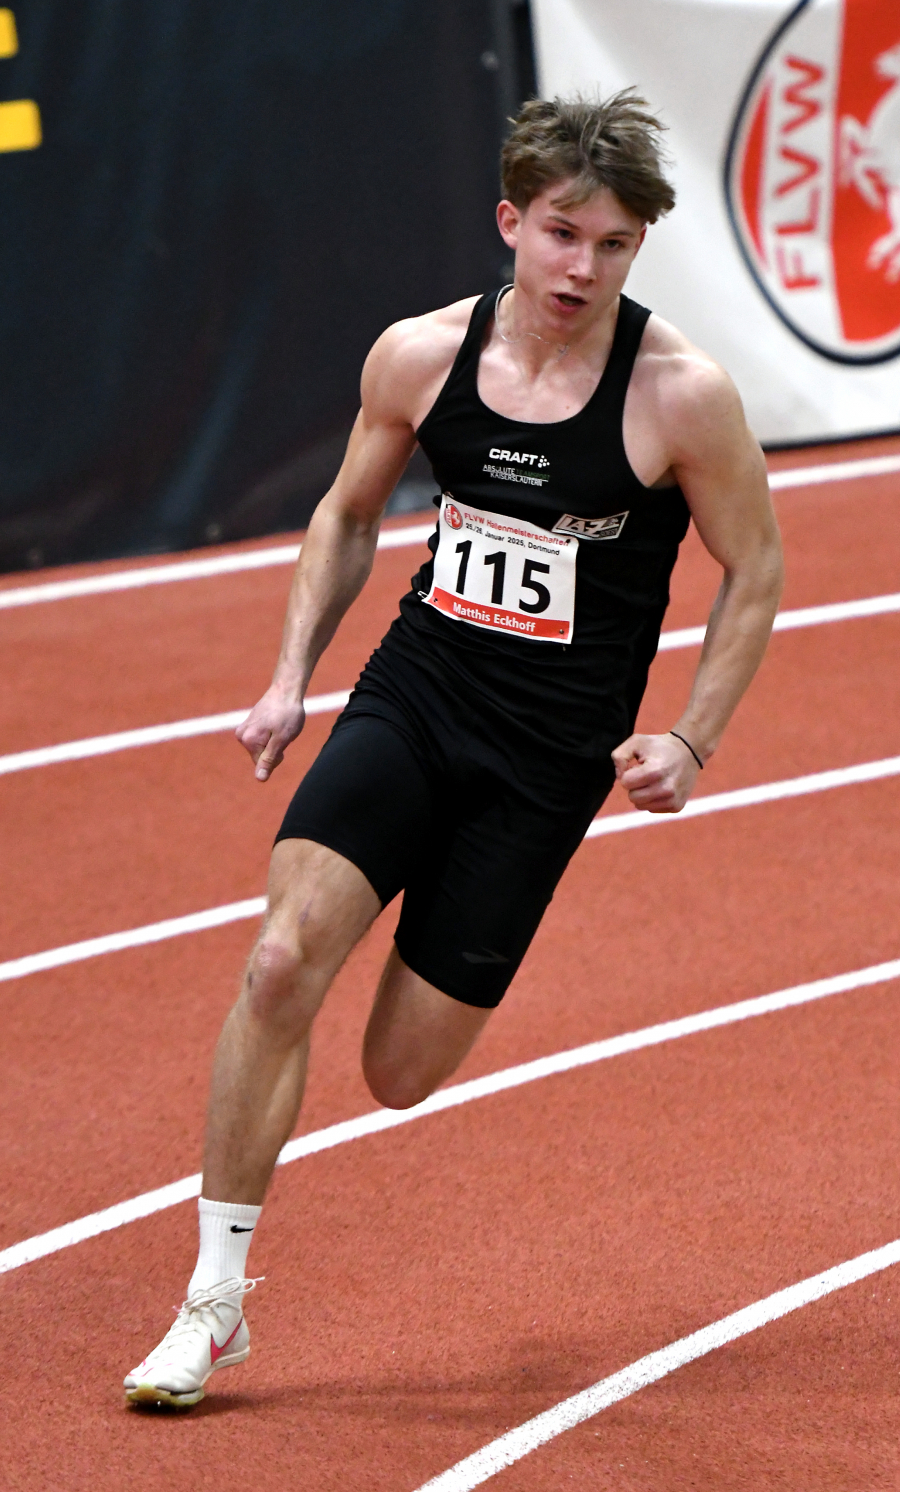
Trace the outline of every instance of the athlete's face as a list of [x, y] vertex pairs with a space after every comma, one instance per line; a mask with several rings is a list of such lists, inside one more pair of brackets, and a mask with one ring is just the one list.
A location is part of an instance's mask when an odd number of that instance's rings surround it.
[[608, 189], [600, 189], [580, 207], [563, 207], [570, 182], [556, 182], [532, 201], [524, 212], [505, 200], [498, 207], [498, 226], [506, 244], [516, 252], [516, 286], [522, 289], [535, 315], [566, 339], [593, 324], [618, 297], [646, 232], [646, 224], [624, 207]]

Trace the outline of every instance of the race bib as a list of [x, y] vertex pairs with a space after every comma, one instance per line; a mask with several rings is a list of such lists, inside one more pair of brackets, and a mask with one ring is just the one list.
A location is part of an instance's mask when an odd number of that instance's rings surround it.
[[423, 600], [450, 618], [501, 633], [561, 643], [571, 642], [573, 631], [578, 538], [552, 533], [523, 521], [475, 509], [445, 493], [442, 497], [432, 587]]

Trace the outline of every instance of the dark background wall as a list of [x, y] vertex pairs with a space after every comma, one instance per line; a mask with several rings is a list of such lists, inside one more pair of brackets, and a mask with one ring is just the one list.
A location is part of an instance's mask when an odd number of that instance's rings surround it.
[[[270, 0], [256, 7], [236, 0], [12, 0], [20, 50], [0, 63], [0, 100], [34, 99], [44, 134], [39, 148], [0, 153], [0, 569], [166, 550], [304, 525], [335, 472], [357, 403], [359, 367], [372, 340], [392, 321], [492, 286], [504, 272], [507, 254], [494, 228], [498, 151], [506, 115], [535, 88], [527, 5], [520, 0]], [[394, 505], [422, 503], [425, 474], [415, 458]]]

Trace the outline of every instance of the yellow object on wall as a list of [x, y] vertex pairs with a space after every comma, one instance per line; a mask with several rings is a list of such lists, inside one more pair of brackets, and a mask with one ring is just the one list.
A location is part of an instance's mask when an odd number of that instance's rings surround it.
[[0, 103], [0, 152], [22, 151], [39, 147], [42, 139], [40, 114], [37, 105], [31, 100], [17, 100]]
[[16, 54], [18, 50], [18, 40], [14, 14], [9, 8], [0, 8], [0, 58], [10, 57]]
[[[31, 100], [14, 100], [0, 103], [0, 153], [35, 149], [41, 144], [42, 136], [40, 113], [37, 104]], [[0, 7], [0, 59], [16, 56], [18, 50], [18, 37], [14, 14], [10, 8]]]

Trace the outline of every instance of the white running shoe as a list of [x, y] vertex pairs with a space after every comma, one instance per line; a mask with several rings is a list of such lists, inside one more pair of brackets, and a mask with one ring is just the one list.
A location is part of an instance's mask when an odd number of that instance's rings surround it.
[[124, 1380], [126, 1398], [133, 1403], [155, 1403], [187, 1408], [204, 1398], [204, 1385], [214, 1371], [243, 1362], [249, 1356], [249, 1333], [239, 1299], [255, 1287], [257, 1280], [231, 1278], [204, 1290], [194, 1290], [178, 1310], [175, 1322], [161, 1342]]

